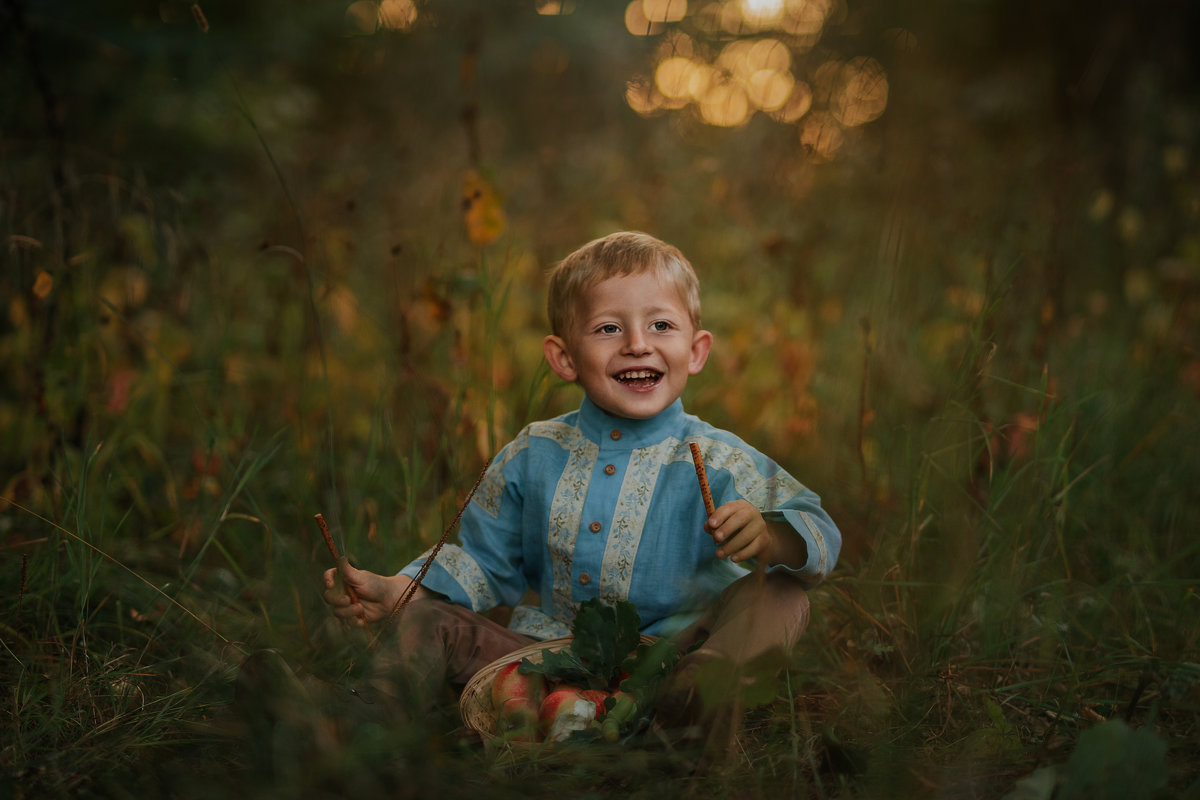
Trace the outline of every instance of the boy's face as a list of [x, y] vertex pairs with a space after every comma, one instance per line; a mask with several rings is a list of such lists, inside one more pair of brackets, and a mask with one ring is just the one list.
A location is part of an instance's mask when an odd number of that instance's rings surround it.
[[562, 380], [579, 383], [592, 401], [610, 415], [643, 420], [659, 413], [681, 396], [689, 376], [699, 373], [706, 361], [713, 339], [709, 332], [695, 329], [681, 294], [674, 285], [652, 272], [608, 278], [588, 290], [582, 298], [570, 333], [564, 338], [549, 335], [544, 341], [544, 352], [551, 367]]

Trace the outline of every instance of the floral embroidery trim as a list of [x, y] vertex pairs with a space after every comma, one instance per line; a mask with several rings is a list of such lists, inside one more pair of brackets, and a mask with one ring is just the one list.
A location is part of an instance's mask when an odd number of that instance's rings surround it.
[[[803, 485], [789, 474], [781, 470], [770, 476], [764, 476], [748, 453], [722, 441], [706, 437], [698, 437], [693, 440], [700, 444], [706, 464], [710, 470], [725, 470], [731, 474], [736, 492], [761, 511], [773, 510], [787, 503], [804, 489]], [[684, 452], [677, 455], [674, 460], [690, 459], [690, 453]]]
[[[458, 545], [446, 544], [439, 553], [437, 561], [463, 589], [467, 596], [472, 610], [481, 611], [496, 607], [498, 601], [485, 574], [477, 562]], [[432, 552], [432, 547], [422, 554], [421, 559], [427, 559]]]
[[632, 451], [620, 491], [601, 565], [600, 596], [610, 604], [628, 598], [634, 563], [659, 475], [664, 464], [678, 460], [680, 441], [672, 437], [656, 445]]
[[591, 475], [598, 457], [599, 446], [585, 437], [578, 428], [558, 422], [533, 425], [533, 435], [542, 436], [555, 442], [568, 453], [567, 463], [557, 484], [549, 512], [547, 535], [547, 542], [553, 567], [550, 606], [554, 618], [561, 620], [572, 620], [577, 606], [572, 602], [571, 581], [573, 558], [580, 521]]
[[530, 438], [528, 426], [506, 447], [489, 469], [483, 481], [477, 489], [473, 502], [493, 518], [498, 518], [504, 491], [507, 483], [504, 470], [509, 461], [529, 446]]
[[818, 559], [816, 573], [813, 577], [815, 581], [821, 580], [827, 572], [828, 568], [828, 551], [825, 539], [807, 511], [802, 511], [801, 516], [811, 535], [818, 550]]
[[565, 623], [547, 615], [541, 610], [535, 607], [522, 605], [514, 608], [508, 629], [543, 640], [562, 637], [569, 635], [571, 631], [570, 627]]

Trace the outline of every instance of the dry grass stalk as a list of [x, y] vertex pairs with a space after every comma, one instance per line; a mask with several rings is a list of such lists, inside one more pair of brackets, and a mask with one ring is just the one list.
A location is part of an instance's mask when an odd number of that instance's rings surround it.
[[450, 524], [445, 528], [439, 540], [435, 545], [415, 578], [397, 602], [385, 622], [385, 627], [396, 617], [411, 600], [420, 586], [431, 565], [445, 543], [450, 533], [457, 524], [476, 493], [491, 464], [490, 459], [484, 466], [474, 484], [464, 500]]

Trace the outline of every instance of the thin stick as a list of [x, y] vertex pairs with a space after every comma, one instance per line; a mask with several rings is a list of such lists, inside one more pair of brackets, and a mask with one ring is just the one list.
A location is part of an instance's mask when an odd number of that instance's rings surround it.
[[[314, 516], [333, 559], [337, 571], [340, 578], [340, 569], [343, 559], [338, 550], [322, 514], [317, 512]], [[342, 585], [352, 604], [360, 604], [359, 598], [356, 591], [343, 578]], [[361, 619], [369, 631], [370, 626], [366, 619], [365, 607]]]
[[[322, 514], [316, 513], [315, 518], [335, 564], [340, 572], [341, 557]], [[352, 603], [359, 604], [359, 599], [355, 590], [349, 585], [343, 582], [346, 593]]]
[[[380, 632], [391, 623], [392, 619], [402, 612], [403, 608], [408, 604], [419, 588], [434, 560], [447, 540], [450, 533], [460, 520], [482, 482], [491, 463], [490, 459], [484, 466], [473, 486], [467, 495], [450, 524], [445, 528], [441, 537], [433, 548], [416, 576], [393, 608]], [[381, 634], [376, 633], [375, 640]]]
[[715, 513], [716, 509], [712, 496], [707, 476], [702, 453], [697, 443], [691, 442], [690, 447], [692, 456], [706, 512], [710, 517]]

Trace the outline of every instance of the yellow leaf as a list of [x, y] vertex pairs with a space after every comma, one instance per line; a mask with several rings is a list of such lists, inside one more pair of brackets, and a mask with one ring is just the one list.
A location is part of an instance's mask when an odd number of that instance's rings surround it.
[[485, 246], [493, 242], [502, 234], [506, 226], [506, 218], [498, 195], [492, 185], [475, 170], [469, 170], [464, 177], [462, 193], [462, 207], [468, 236], [471, 242], [477, 246]]
[[38, 299], [45, 299], [51, 291], [53, 286], [53, 277], [47, 272], [43, 270], [39, 270], [34, 283], [32, 291]]

